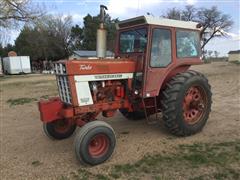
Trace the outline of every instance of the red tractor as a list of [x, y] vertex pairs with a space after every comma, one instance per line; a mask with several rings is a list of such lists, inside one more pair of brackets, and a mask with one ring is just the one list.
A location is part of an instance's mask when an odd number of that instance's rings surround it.
[[97, 57], [94, 59], [85, 59], [60, 61], [55, 64], [55, 73], [60, 97], [52, 98], [46, 101], [39, 101], [39, 108], [44, 131], [48, 136], [54, 139], [62, 139], [70, 137], [74, 132], [77, 126], [82, 128], [77, 132], [74, 144], [75, 152], [77, 157], [81, 163], [89, 165], [96, 165], [104, 162], [111, 156], [114, 150], [116, 142], [115, 134], [113, 129], [107, 122], [95, 120], [100, 113], [105, 117], [113, 117], [118, 110], [128, 119], [136, 120], [145, 118], [147, 121], [149, 116], [161, 112], [164, 123], [171, 133], [178, 136], [188, 136], [199, 132], [204, 126], [209, 116], [212, 101], [211, 96], [210, 86], [206, 77], [197, 71], [188, 70], [191, 65], [202, 64], [200, 42], [200, 33], [201, 27], [198, 23], [181, 21], [147, 16], [142, 16], [122, 21], [116, 24], [117, 32], [115, 55], [115, 59], [109, 59], [105, 58], [106, 50], [106, 32], [104, 25], [105, 6], [101, 6], [100, 16], [101, 21], [100, 27], [97, 32]]

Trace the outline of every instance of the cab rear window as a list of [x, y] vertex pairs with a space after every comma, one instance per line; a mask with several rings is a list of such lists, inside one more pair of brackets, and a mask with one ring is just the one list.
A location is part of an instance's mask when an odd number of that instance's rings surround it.
[[199, 32], [195, 31], [183, 30], [177, 30], [176, 34], [177, 44], [177, 57], [180, 58], [199, 57], [200, 55], [200, 41]]

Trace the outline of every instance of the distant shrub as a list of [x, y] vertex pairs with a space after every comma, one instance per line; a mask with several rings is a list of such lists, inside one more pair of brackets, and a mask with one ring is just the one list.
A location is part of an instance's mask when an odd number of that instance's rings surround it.
[[240, 65], [240, 61], [236, 61], [238, 60], [234, 61], [228, 61], [231, 63], [235, 64]]

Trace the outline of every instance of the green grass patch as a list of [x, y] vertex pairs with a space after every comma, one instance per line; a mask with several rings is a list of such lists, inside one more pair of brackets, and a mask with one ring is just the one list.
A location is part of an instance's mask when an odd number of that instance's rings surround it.
[[97, 174], [96, 177], [96, 179], [101, 180], [110, 180], [110, 178], [101, 174]]
[[211, 179], [218, 180], [236, 180], [240, 179], [240, 173], [236, 170], [230, 168], [226, 168], [226, 169], [223, 170], [225, 171], [221, 171], [205, 174], [191, 178], [188, 179], [190, 180], [213, 180]]
[[[201, 180], [210, 179], [240, 179], [240, 174], [237, 170], [233, 168], [237, 163], [240, 167], [240, 139], [235, 141], [216, 143], [197, 143], [188, 145], [184, 144], [176, 147], [176, 153], [169, 153], [150, 155], [146, 155], [140, 160], [134, 163], [130, 164], [120, 164], [109, 167], [108, 171], [109, 173], [105, 175], [97, 174], [98, 175], [93, 174], [86, 169], [82, 169], [77, 172], [74, 176], [75, 178], [84, 179], [140, 179], [146, 177], [152, 179], [179, 179], [179, 174], [181, 175], [181, 179]], [[200, 169], [210, 169], [212, 170], [208, 172], [202, 171]]]
[[42, 164], [40, 161], [36, 160], [37, 161], [33, 161], [31, 164], [35, 167], [36, 167]]
[[48, 95], [43, 95], [39, 98], [42, 99], [49, 99], [50, 96]]
[[11, 105], [10, 106], [22, 105], [25, 104], [30, 103], [37, 100], [36, 98], [18, 98], [16, 99], [11, 99], [7, 100], [7, 103]]
[[94, 174], [85, 169], [79, 169], [79, 170], [75, 172], [71, 172], [69, 177], [63, 176], [62, 176], [59, 178], [57, 179], [62, 180], [87, 180], [91, 179], [100, 180], [110, 180], [110, 178], [104, 175], [100, 174]]

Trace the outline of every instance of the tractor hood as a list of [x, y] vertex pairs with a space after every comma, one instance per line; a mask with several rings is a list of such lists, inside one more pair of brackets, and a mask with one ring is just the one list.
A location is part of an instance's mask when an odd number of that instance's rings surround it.
[[120, 59], [110, 59], [112, 60], [107, 59], [103, 59], [99, 60], [100, 59], [92, 60], [87, 59], [75, 60], [71, 60], [67, 61], [59, 62], [65, 64], [67, 75], [85, 75], [102, 74], [106, 74], [125, 73], [131, 73], [135, 72], [136, 68], [136, 61], [130, 59], [122, 58]]

